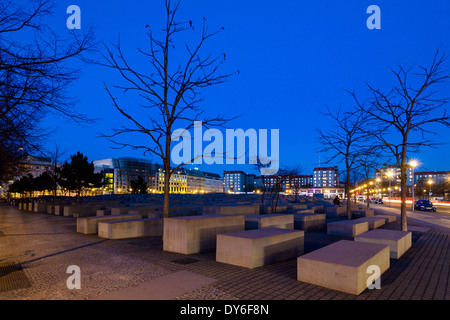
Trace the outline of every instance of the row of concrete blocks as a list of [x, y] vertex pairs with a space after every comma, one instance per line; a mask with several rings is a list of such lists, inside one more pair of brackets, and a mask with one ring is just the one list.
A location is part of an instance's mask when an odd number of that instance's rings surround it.
[[187, 254], [216, 250], [216, 261], [249, 268], [253, 268], [297, 257], [297, 280], [357, 295], [366, 289], [368, 285], [367, 279], [373, 274], [367, 272], [369, 266], [377, 266], [381, 276], [389, 267], [390, 259], [397, 259], [411, 247], [411, 233], [393, 230], [374, 230], [366, 232], [357, 237], [353, 241], [343, 240], [304, 255], [304, 231], [269, 227], [260, 229], [243, 230], [245, 221], [243, 216], [228, 216], [218, 215], [206, 217], [199, 216], [193, 217], [169, 218], [164, 220], [163, 250]]
[[[110, 239], [120, 239], [138, 237], [161, 236], [162, 232], [163, 219], [160, 217], [150, 216], [150, 214], [144, 219], [140, 210], [128, 210], [128, 214], [77, 218], [77, 232], [87, 234], [98, 234], [99, 237]], [[247, 230], [274, 227], [286, 229], [299, 229], [308, 231], [325, 228], [325, 214], [314, 214], [308, 213], [306, 214], [276, 214], [264, 215], [244, 216], [244, 228]], [[173, 212], [170, 216], [196, 216], [187, 212]], [[232, 215], [212, 215], [198, 216], [200, 220], [206, 220], [218, 216], [230, 216]]]

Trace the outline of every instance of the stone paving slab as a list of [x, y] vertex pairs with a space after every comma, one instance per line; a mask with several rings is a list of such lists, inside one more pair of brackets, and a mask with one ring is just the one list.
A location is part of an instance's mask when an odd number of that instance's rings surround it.
[[[219, 263], [215, 261], [215, 252], [201, 253], [189, 255], [162, 251], [162, 237], [151, 237], [116, 240], [104, 240], [95, 235], [85, 235], [76, 233], [76, 218], [56, 216], [38, 213], [31, 215], [11, 207], [0, 205], [0, 264], [20, 266], [21, 270], [10, 271], [7, 281], [5, 276], [0, 276], [0, 287], [4, 284], [6, 289], [0, 291], [0, 300], [15, 300], [48, 299], [79, 300], [94, 299], [135, 287], [182, 271], [215, 280], [215, 282], [199, 283], [188, 290], [166, 299], [187, 300], [243, 300], [355, 300], [401, 300], [405, 299], [424, 300], [450, 300], [449, 278], [450, 248], [450, 233], [434, 227], [411, 223], [412, 247], [398, 260], [391, 260], [389, 269], [381, 276], [381, 290], [366, 290], [357, 297], [340, 292], [296, 281], [296, 259], [289, 260], [253, 269]], [[305, 233], [305, 253], [342, 239], [341, 237], [327, 235], [325, 231]], [[79, 265], [81, 272], [81, 290], [68, 289], [66, 283], [68, 276], [66, 270], [69, 265]], [[392, 222], [380, 228], [400, 230], [400, 222]], [[10, 287], [11, 283], [18, 283], [17, 287]]]

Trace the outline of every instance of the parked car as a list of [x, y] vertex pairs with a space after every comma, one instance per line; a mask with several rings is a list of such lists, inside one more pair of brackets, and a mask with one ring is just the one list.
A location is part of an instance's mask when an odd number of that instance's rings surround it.
[[436, 206], [428, 200], [416, 200], [414, 204], [414, 210], [427, 211], [436, 211]]
[[374, 203], [379, 204], [383, 204], [383, 199], [381, 198], [377, 198], [374, 202]]

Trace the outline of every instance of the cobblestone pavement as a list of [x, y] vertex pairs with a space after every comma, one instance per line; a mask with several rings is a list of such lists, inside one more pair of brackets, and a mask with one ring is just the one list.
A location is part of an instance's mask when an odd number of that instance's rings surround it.
[[[358, 296], [348, 294], [301, 282], [296, 280], [296, 259], [252, 269], [215, 262], [215, 253], [185, 255], [163, 251], [161, 237], [153, 237], [118, 240], [106, 240], [93, 235], [84, 235], [76, 232], [76, 218], [24, 212], [8, 206], [0, 206], [0, 300], [31, 300], [38, 299], [79, 300], [92, 299], [125, 288], [129, 288], [172, 273], [183, 270], [215, 279], [212, 283], [172, 298], [178, 300], [323, 300], [432, 300], [450, 300], [449, 277], [449, 255], [450, 233], [415, 223], [408, 224], [413, 234], [413, 246], [398, 260], [390, 260], [390, 268], [381, 276], [381, 290], [367, 290]], [[305, 232], [305, 252], [309, 252], [344, 238], [328, 235], [324, 232]], [[81, 271], [81, 290], [68, 290], [66, 283], [68, 277], [67, 266], [78, 265]], [[392, 223], [381, 228], [400, 229], [399, 223]]]

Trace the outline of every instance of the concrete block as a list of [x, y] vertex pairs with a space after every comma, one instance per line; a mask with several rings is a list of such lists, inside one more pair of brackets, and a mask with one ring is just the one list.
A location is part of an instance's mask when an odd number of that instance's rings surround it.
[[55, 205], [54, 208], [54, 215], [58, 216], [62, 216], [63, 214], [63, 206], [61, 205]]
[[314, 231], [324, 229], [326, 226], [326, 216], [325, 214], [315, 213], [298, 213], [294, 214], [294, 228], [298, 230], [302, 230], [306, 232]]
[[374, 215], [374, 210], [372, 209], [362, 208], [360, 209], [353, 209], [351, 210], [352, 214], [352, 216], [357, 218], [364, 217], [373, 217]]
[[308, 205], [308, 208], [313, 210], [314, 213], [324, 213], [324, 206], [322, 205]]
[[155, 218], [138, 219], [119, 221], [106, 221], [98, 223], [98, 236], [102, 238], [111, 239], [120, 239], [142, 237], [162, 236], [163, 228], [163, 220]]
[[77, 232], [85, 234], [98, 234], [98, 222], [113, 221], [128, 220], [135, 219], [139, 219], [142, 217], [135, 214], [131, 215], [127, 214], [126, 215], [114, 216], [96, 217], [98, 216], [89, 217], [77, 218]]
[[248, 268], [253, 268], [286, 260], [296, 258], [304, 252], [304, 231], [276, 228], [265, 228], [251, 230], [221, 234], [217, 235], [216, 261]]
[[389, 246], [380, 244], [358, 242], [345, 240], [342, 240], [329, 245], [297, 258], [297, 280], [308, 283], [351, 294], [358, 295], [364, 291], [367, 287], [368, 278], [374, 273], [372, 271], [368, 272], [368, 267], [374, 265], [379, 266], [381, 275], [390, 267], [389, 254]]
[[327, 234], [334, 235], [349, 237], [354, 237], [360, 234], [367, 232], [369, 229], [369, 224], [367, 221], [359, 222], [356, 220], [346, 220], [333, 222], [327, 224]]
[[96, 212], [96, 216], [110, 216], [111, 214], [111, 209], [98, 209]]
[[216, 238], [217, 234], [237, 231], [243, 231], [245, 228], [245, 219], [244, 215], [229, 215], [219, 214], [221, 215], [192, 216], [164, 218], [163, 247], [164, 251], [176, 252], [184, 254], [189, 254], [215, 250], [216, 246]]
[[45, 203], [35, 203], [33, 209], [34, 212], [41, 213], [46, 213], [47, 211], [47, 204]]
[[326, 217], [336, 218], [337, 217], [344, 217], [348, 214], [346, 212], [346, 207], [327, 207], [323, 209], [325, 214], [326, 214]]
[[372, 230], [380, 227], [384, 225], [385, 224], [385, 220], [384, 218], [374, 217], [365, 217], [361, 218], [355, 219], [353, 221], [363, 222], [367, 221], [369, 224], [369, 230]]
[[374, 217], [380, 218], [384, 218], [385, 220], [386, 225], [388, 223], [397, 221], [397, 217], [396, 216], [386, 215], [375, 215]]
[[47, 214], [51, 214], [54, 215], [54, 205], [47, 205]]
[[360, 242], [381, 244], [389, 246], [390, 256], [393, 259], [398, 259], [411, 247], [412, 243], [412, 239], [411, 232], [395, 230], [378, 229], [367, 232], [355, 237], [355, 241]]
[[245, 219], [245, 229], [257, 229], [269, 227], [279, 228], [292, 229], [294, 228], [294, 214], [268, 214], [264, 215], [246, 216]]

